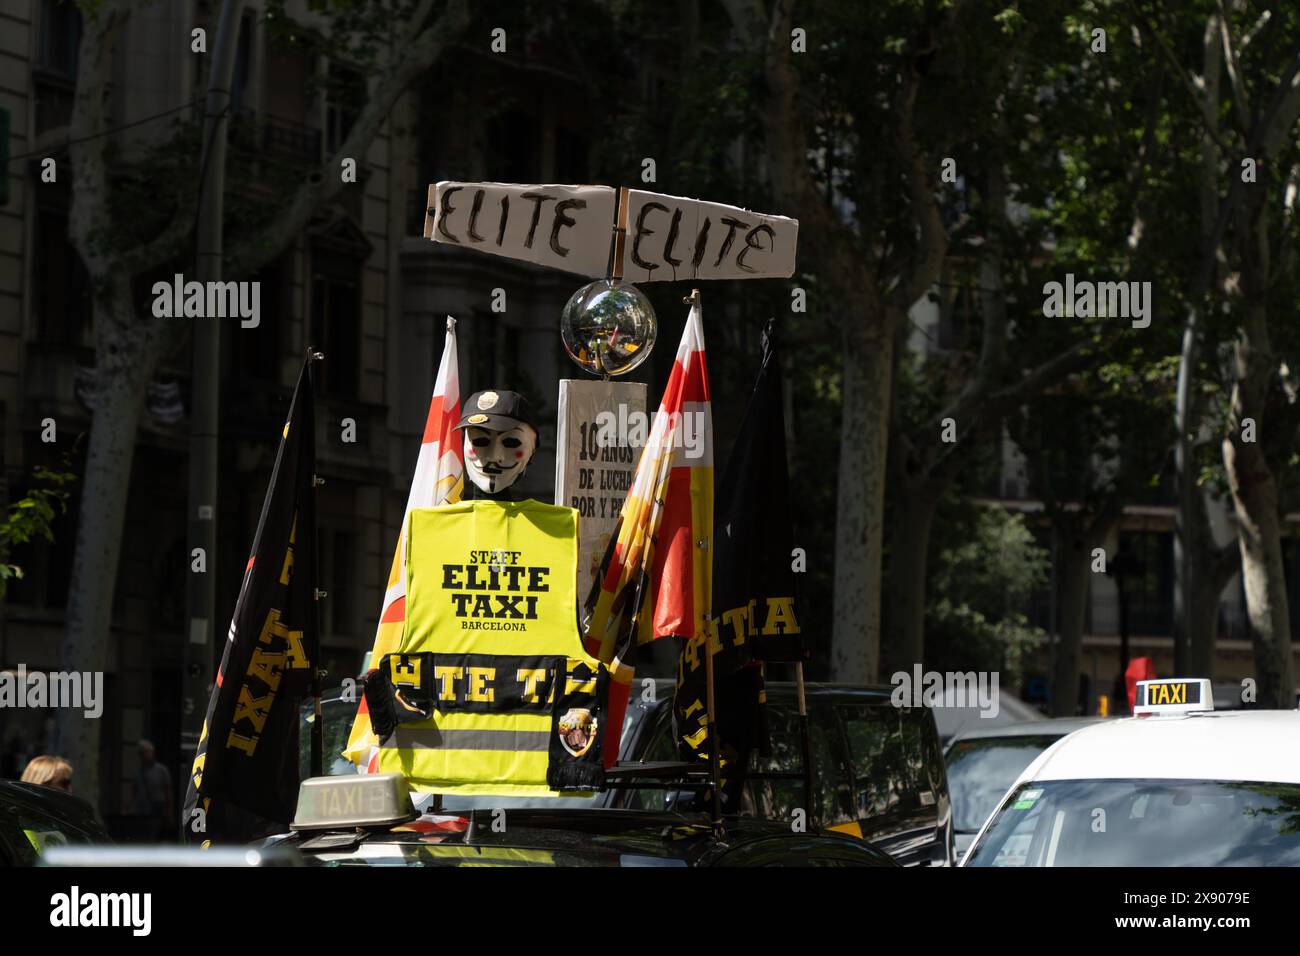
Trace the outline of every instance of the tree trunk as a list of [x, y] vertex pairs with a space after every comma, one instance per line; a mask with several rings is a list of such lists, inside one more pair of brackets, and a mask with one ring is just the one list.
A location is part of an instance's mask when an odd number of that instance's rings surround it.
[[1086, 513], [1065, 513], [1057, 519], [1058, 535], [1061, 545], [1057, 558], [1060, 568], [1057, 582], [1058, 640], [1053, 678], [1051, 706], [1052, 716], [1075, 716], [1078, 711], [1079, 681], [1082, 638], [1085, 627], [1090, 585], [1092, 570], [1093, 551], [1102, 546], [1111, 529], [1122, 515], [1122, 507], [1115, 499], [1107, 500], [1090, 518]]
[[1077, 524], [1077, 519], [1062, 523], [1058, 556], [1059, 571], [1057, 584], [1058, 604], [1058, 637], [1051, 695], [1051, 716], [1075, 716], [1077, 712], [1078, 684], [1082, 635], [1085, 627], [1091, 568], [1091, 550], [1087, 536]]
[[1216, 544], [1210, 527], [1204, 499], [1198, 491], [1197, 507], [1192, 511], [1193, 520], [1192, 539], [1196, 548], [1189, 557], [1195, 566], [1193, 577], [1200, 585], [1190, 594], [1187, 607], [1186, 632], [1188, 641], [1186, 673], [1191, 676], [1212, 678], [1218, 630], [1218, 613], [1223, 590], [1241, 567], [1239, 545], [1220, 546]]
[[[66, 609], [65, 634], [59, 651], [62, 671], [102, 673], [108, 668], [113, 601], [138, 423], [145, 388], [165, 337], [158, 328], [140, 323], [132, 326], [129, 281], [119, 277], [105, 282], [109, 287], [94, 305], [97, 343], [94, 403], [80, 501], [74, 557]], [[73, 764], [75, 790], [98, 808], [101, 796], [98, 777], [100, 721], [86, 718], [80, 710], [63, 708], [57, 712], [56, 750]]]
[[1239, 442], [1240, 432], [1234, 432], [1223, 440], [1223, 458], [1234, 500], [1244, 588], [1255, 656], [1258, 702], [1264, 707], [1293, 708], [1295, 687], [1291, 658], [1289, 610], [1281, 545], [1275, 481], [1257, 442]]
[[[834, 680], [853, 683], [873, 683], [877, 678], [880, 650], [880, 608], [884, 497], [895, 340], [892, 330], [860, 314], [847, 317], [843, 326], [843, 360], [842, 409], [837, 497], [833, 619], [831, 666]], [[860, 297], [872, 294], [867, 290], [860, 290]]]
[[891, 526], [888, 597], [889, 613], [887, 617], [889, 632], [885, 639], [885, 662], [889, 671], [910, 670], [913, 663], [923, 662], [928, 559], [932, 528], [941, 495], [927, 479], [897, 475], [895, 489], [897, 496]]
[[1189, 676], [1212, 678], [1218, 623], [1218, 612], [1222, 590], [1226, 582], [1207, 566], [1198, 569], [1195, 576], [1203, 585], [1190, 594], [1186, 625], [1188, 641], [1187, 672]]
[[[1294, 708], [1295, 687], [1292, 663], [1288, 600], [1282, 552], [1277, 486], [1260, 442], [1266, 439], [1264, 415], [1268, 393], [1278, 363], [1272, 349], [1267, 321], [1266, 300], [1271, 273], [1267, 208], [1261, 199], [1239, 211], [1236, 235], [1240, 253], [1241, 285], [1244, 302], [1240, 329], [1234, 349], [1235, 380], [1232, 392], [1229, 427], [1222, 443], [1222, 455], [1233, 498], [1244, 588], [1255, 656], [1258, 701], [1263, 707]], [[1253, 422], [1253, 435], [1244, 435], [1248, 422]]]

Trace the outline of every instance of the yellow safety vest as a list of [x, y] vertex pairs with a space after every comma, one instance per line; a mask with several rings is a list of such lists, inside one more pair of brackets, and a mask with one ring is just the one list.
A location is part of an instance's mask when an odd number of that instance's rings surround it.
[[377, 664], [387, 668], [394, 687], [412, 694], [420, 688], [434, 709], [430, 717], [400, 724], [380, 745], [378, 770], [405, 774], [413, 791], [467, 794], [556, 795], [547, 782], [547, 769], [556, 752], [562, 760], [586, 755], [563, 741], [585, 741], [582, 731], [571, 737], [574, 720], [589, 721], [596, 708], [556, 713], [555, 694], [594, 693], [602, 665], [584, 651], [576, 621], [577, 510], [530, 500], [520, 502], [477, 500], [411, 511], [407, 528], [405, 625], [399, 649]]

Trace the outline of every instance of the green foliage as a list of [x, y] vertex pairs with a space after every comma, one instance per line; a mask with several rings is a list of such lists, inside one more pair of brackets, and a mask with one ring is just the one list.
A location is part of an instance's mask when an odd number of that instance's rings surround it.
[[1045, 633], [1029, 624], [1025, 611], [1035, 593], [1048, 582], [1050, 554], [1036, 542], [1023, 517], [1000, 508], [953, 499], [941, 510], [935, 533], [936, 552], [929, 575], [926, 620], [925, 665], [930, 670], [995, 670], [1001, 673], [1001, 684], [1010, 688], [1022, 682], [1029, 660]]
[[20, 566], [11, 562], [11, 556], [15, 548], [39, 539], [53, 542], [53, 524], [57, 516], [65, 512], [70, 493], [67, 487], [76, 479], [73, 473], [38, 467], [32, 473], [33, 484], [24, 497], [10, 505], [7, 512], [0, 520], [0, 599], [5, 595], [9, 579], [22, 579], [23, 572]]

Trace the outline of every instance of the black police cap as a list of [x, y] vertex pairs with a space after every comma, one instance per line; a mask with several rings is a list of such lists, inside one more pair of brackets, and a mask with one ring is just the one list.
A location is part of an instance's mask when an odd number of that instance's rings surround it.
[[463, 415], [457, 425], [457, 429], [471, 426], [491, 429], [497, 431], [506, 431], [523, 423], [537, 430], [531, 406], [525, 397], [517, 392], [499, 389], [490, 389], [473, 393], [463, 407]]

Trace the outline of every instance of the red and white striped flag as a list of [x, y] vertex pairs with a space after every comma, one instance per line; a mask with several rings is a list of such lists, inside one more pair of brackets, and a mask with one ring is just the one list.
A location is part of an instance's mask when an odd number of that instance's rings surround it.
[[614, 764], [639, 645], [668, 635], [701, 640], [711, 632], [714, 478], [711, 407], [699, 297], [695, 295], [670, 376], [610, 545], [586, 605], [585, 641], [589, 653], [610, 664], [613, 678], [604, 755], [606, 767]]
[[[407, 518], [412, 510], [460, 501], [463, 485], [463, 448], [460, 434], [453, 430], [461, 415], [455, 321], [448, 315], [446, 338], [416, 466], [392, 563], [370, 660], [375, 667], [383, 656], [396, 651], [399, 646], [405, 619], [405, 588], [404, 537]], [[378, 752], [378, 740], [372, 729], [365, 701], [362, 697], [344, 755], [363, 772], [372, 772]]]

